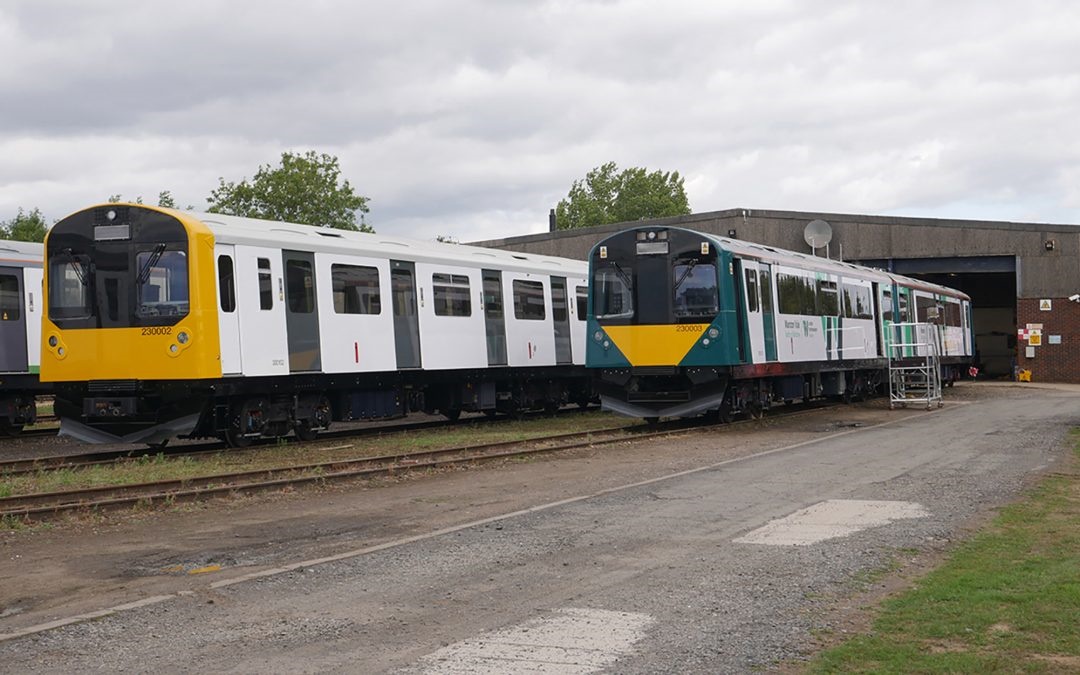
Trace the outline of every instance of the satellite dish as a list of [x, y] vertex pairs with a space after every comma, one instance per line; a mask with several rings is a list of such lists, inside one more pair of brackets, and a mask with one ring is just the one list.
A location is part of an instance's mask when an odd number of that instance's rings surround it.
[[832, 229], [829, 223], [824, 220], [816, 219], [807, 224], [804, 230], [804, 241], [814, 249], [827, 246], [830, 242], [832, 237]]

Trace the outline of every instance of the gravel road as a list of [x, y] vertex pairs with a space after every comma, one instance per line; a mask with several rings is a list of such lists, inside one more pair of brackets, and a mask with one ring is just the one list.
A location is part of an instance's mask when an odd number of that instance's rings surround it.
[[[252, 512], [230, 508], [168, 514], [111, 527], [96, 539], [86, 530], [8, 537], [0, 570], [13, 583], [0, 596], [0, 632], [10, 634], [85, 611], [150, 599], [144, 606], [0, 642], [0, 661], [9, 672], [554, 672], [685, 673], [748, 672], [804, 657], [819, 644], [815, 636], [844, 629], [841, 609], [881, 569], [938, 554], [1064, 458], [1070, 429], [1080, 423], [1080, 390], [969, 386], [956, 388], [941, 411], [884, 410], [880, 404], [827, 411], [746, 431], [702, 434], [600, 454], [588, 453], [434, 476], [373, 490], [344, 491], [248, 505]], [[867, 511], [910, 505], [869, 529], [836, 530], [838, 516], [799, 526], [832, 538], [802, 545], [737, 543], [763, 526], [824, 502]], [[139, 565], [228, 559], [228, 569], [199, 575], [134, 574]], [[118, 573], [78, 576], [77, 568], [95, 542]], [[34, 577], [32, 556], [54, 577]], [[31, 586], [55, 578], [55, 593]], [[65, 587], [64, 569], [77, 579]]]

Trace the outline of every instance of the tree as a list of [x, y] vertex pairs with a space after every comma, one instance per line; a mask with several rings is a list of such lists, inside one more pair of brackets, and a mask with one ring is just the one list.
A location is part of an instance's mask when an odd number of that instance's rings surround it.
[[17, 214], [12, 220], [0, 224], [0, 238], [12, 240], [32, 242], [43, 242], [47, 231], [45, 220], [38, 207], [27, 213], [20, 207]]
[[[213, 191], [208, 199], [210, 212], [299, 223], [340, 229], [370, 232], [375, 231], [363, 221], [363, 214], [368, 212], [368, 198], [356, 194], [347, 179], [339, 184], [340, 170], [337, 158], [327, 154], [318, 155], [312, 150], [302, 155], [286, 152], [281, 155], [281, 167], [260, 166], [250, 183], [246, 178], [238, 183], [228, 182], [219, 177], [219, 187]], [[362, 215], [357, 223], [357, 212]]]
[[[178, 208], [174, 198], [169, 190], [160, 191], [157, 205], [160, 207], [171, 208]], [[121, 194], [112, 194], [107, 200], [108, 203], [118, 203], [124, 200]], [[143, 205], [143, 197], [140, 195], [135, 198], [133, 203]], [[194, 210], [194, 206], [188, 206], [186, 210]]]
[[678, 172], [647, 171], [637, 166], [620, 172], [613, 161], [589, 171], [584, 179], [574, 181], [567, 197], [559, 202], [556, 209], [556, 229], [569, 229], [642, 219], [686, 215], [691, 213], [682, 178]]

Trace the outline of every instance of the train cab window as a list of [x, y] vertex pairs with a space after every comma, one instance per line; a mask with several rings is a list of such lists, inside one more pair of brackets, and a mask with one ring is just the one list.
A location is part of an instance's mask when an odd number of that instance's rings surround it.
[[273, 288], [270, 261], [266, 258], [257, 258], [258, 274], [258, 283], [260, 298], [260, 310], [271, 310], [273, 307]]
[[[157, 244], [153, 249], [137, 253], [135, 261], [137, 316], [141, 318], [165, 316], [182, 316], [188, 314], [188, 280], [187, 257], [185, 251], [167, 250], [166, 244]], [[110, 316], [114, 306], [112, 294], [108, 298]]]
[[748, 268], [745, 272], [747, 304], [749, 312], [759, 312], [759, 298], [756, 271]]
[[311, 263], [305, 260], [289, 259], [286, 263], [286, 280], [287, 286], [286, 293], [289, 310], [294, 313], [312, 313], [315, 307], [314, 296], [314, 278]]
[[21, 302], [18, 278], [13, 275], [0, 275], [0, 321], [18, 321], [21, 315]]
[[588, 308], [587, 306], [588, 300], [588, 290], [586, 286], [577, 286], [575, 290], [576, 292], [576, 312], [577, 320], [582, 321], [587, 321]]
[[514, 280], [513, 285], [514, 306], [515, 318], [521, 320], [542, 320], [546, 318], [546, 312], [544, 296], [544, 290], [542, 282], [534, 281]]
[[714, 264], [692, 259], [688, 260], [676, 260], [672, 269], [673, 279], [674, 307], [673, 311], [675, 319], [712, 319], [718, 312], [718, 292], [716, 268]]
[[333, 264], [331, 269], [334, 309], [337, 314], [381, 314], [381, 299], [378, 269], [374, 267], [339, 264]]
[[90, 297], [89, 256], [73, 254], [69, 249], [50, 258], [49, 265], [48, 291], [49, 295], [49, 317], [53, 320], [84, 318], [91, 316]]
[[218, 260], [218, 281], [220, 301], [220, 307], [223, 312], [230, 313], [234, 312], [236, 308], [234, 270], [233, 259], [227, 255], [219, 255]]
[[597, 268], [594, 273], [593, 286], [593, 313], [598, 319], [621, 318], [633, 317], [634, 311], [632, 296], [632, 283], [629, 277], [618, 264], [612, 263], [606, 266]]
[[909, 322], [908, 303], [908, 295], [902, 292], [898, 296], [898, 311], [897, 322]]
[[464, 317], [471, 316], [471, 298], [469, 278], [465, 275], [442, 273], [434, 273], [432, 277], [434, 306], [436, 316], [459, 316]]
[[882, 318], [883, 321], [893, 321], [893, 311], [892, 294], [891, 290], [884, 290], [882, 293], [882, 302], [881, 306]]

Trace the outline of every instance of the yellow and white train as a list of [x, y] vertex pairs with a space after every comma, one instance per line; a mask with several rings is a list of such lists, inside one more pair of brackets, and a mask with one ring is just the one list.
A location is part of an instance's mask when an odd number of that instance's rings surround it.
[[62, 433], [87, 441], [162, 444], [173, 436], [221, 438], [238, 447], [258, 437], [289, 434], [309, 439], [334, 420], [391, 418], [417, 410], [457, 417], [462, 411], [511, 412], [591, 399], [584, 363], [588, 265], [581, 261], [212, 214], [200, 214], [142, 205], [112, 203], [93, 206], [62, 219], [49, 232], [45, 247], [45, 314], [42, 326], [41, 380], [53, 383]]

